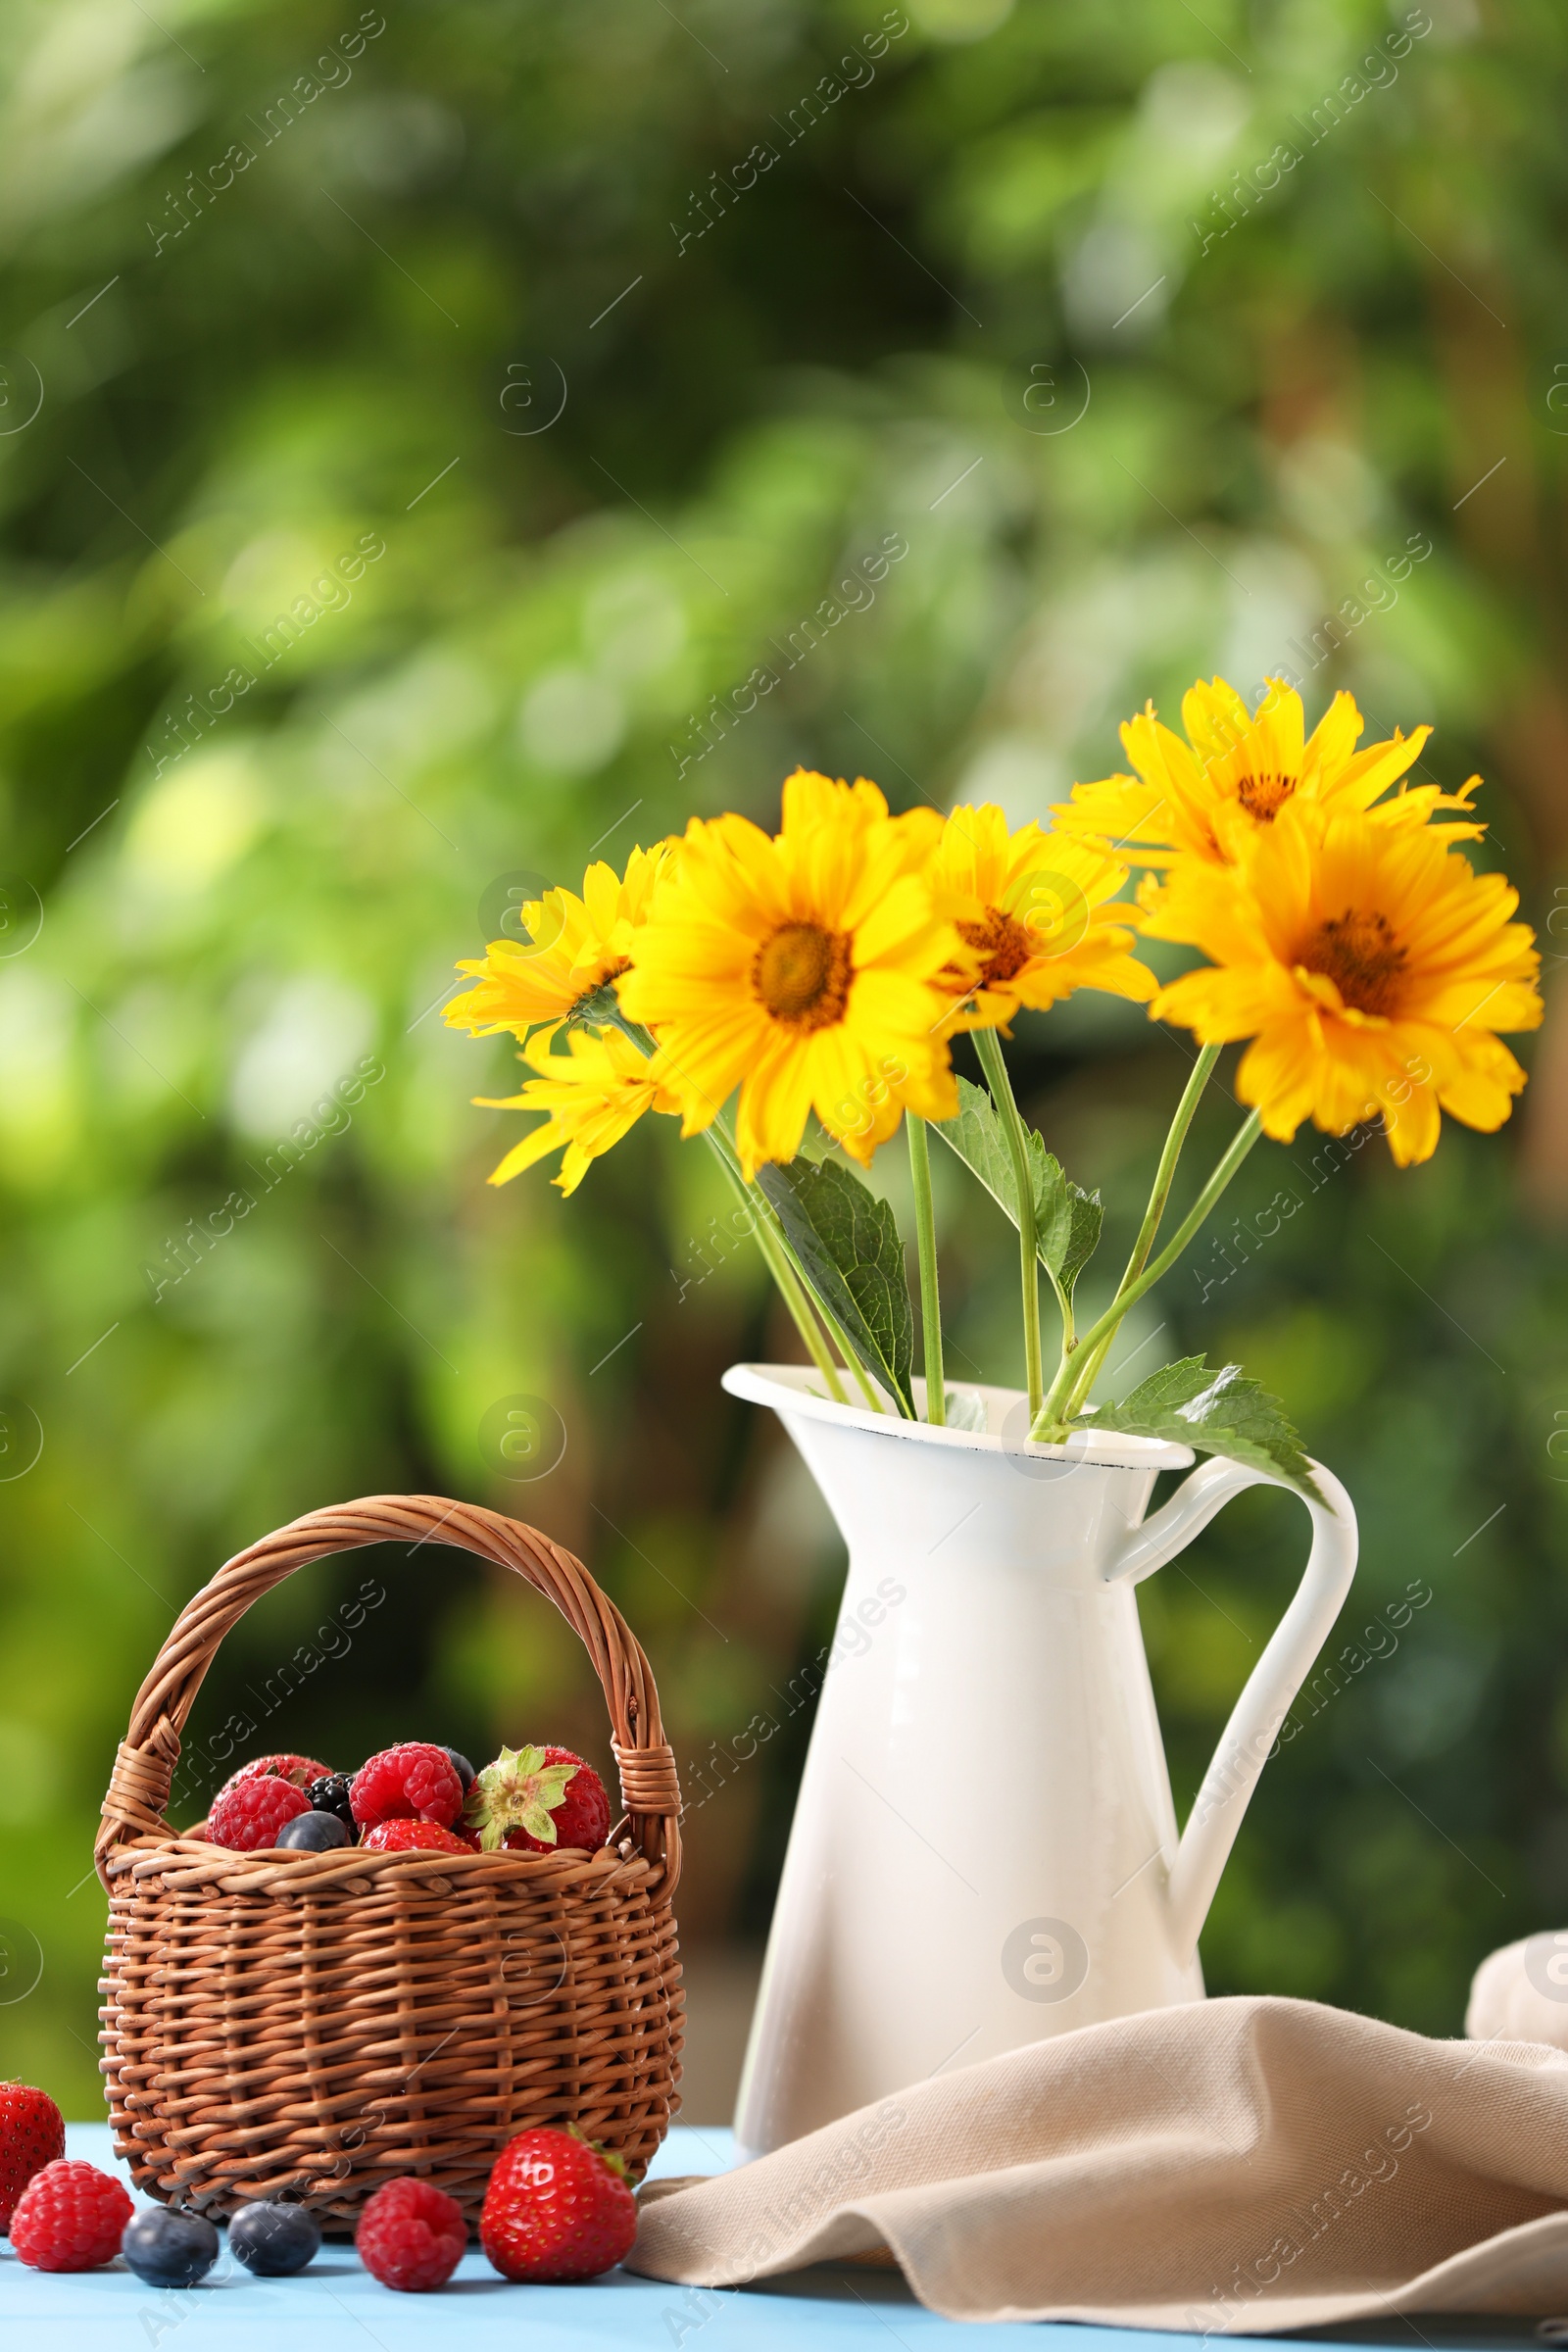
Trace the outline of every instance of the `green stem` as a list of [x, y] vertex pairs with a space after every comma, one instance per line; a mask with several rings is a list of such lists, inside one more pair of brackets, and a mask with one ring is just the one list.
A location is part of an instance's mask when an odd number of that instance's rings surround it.
[[1075, 1331], [1075, 1312], [1072, 1293], [1064, 1289], [1058, 1277], [1047, 1264], [1047, 1268], [1060, 1316], [1062, 1329], [1061, 1361], [1065, 1362], [1073, 1353], [1077, 1346]]
[[1038, 1286], [1037, 1242], [1032, 1170], [1025, 1127], [1012, 1091], [999, 1040], [992, 1029], [981, 1029], [974, 1033], [978, 1055], [1006, 1137], [1013, 1164], [1017, 1199], [1026, 1379], [1031, 1420], [1041, 1412], [1043, 1381]]
[[[1095, 1348], [1113, 1332], [1133, 1305], [1163, 1277], [1197, 1233], [1258, 1139], [1261, 1113], [1254, 1109], [1243, 1124], [1171, 1242], [1114, 1299], [1097, 1323], [1085, 1334], [1082, 1346], [1086, 1351]], [[1073, 1364], [1067, 1364], [1057, 1376], [1030, 1430], [1030, 1438], [1049, 1442], [1065, 1432], [1070, 1389], [1075, 1385]]]
[[848, 1403], [836, 1366], [822, 1349], [815, 1318], [819, 1319], [857, 1384], [869, 1410], [881, 1413], [884, 1409], [841, 1325], [803, 1268], [765, 1193], [742, 1174], [733, 1141], [720, 1117], [704, 1134], [729, 1176], [736, 1193], [754, 1216], [754, 1230], [765, 1259], [814, 1360], [827, 1379], [832, 1399]]
[[[1115, 1296], [1119, 1300], [1145, 1268], [1167, 1204], [1179, 1160], [1196, 1109], [1220, 1055], [1221, 1048], [1211, 1045], [1200, 1052], [1171, 1123], [1140, 1231]], [[1067, 1418], [1081, 1406], [1114, 1340], [1114, 1327], [1094, 1348], [1076, 1350], [1078, 1358], [1063, 1417]], [[1063, 1356], [1074, 1352], [1069, 1343]]]
[[[871, 1381], [837, 1318], [813, 1289], [811, 1296], [829, 1335], [860, 1391], [864, 1402], [871, 1411], [881, 1414], [887, 1411]], [[906, 1418], [902, 1399], [895, 1397], [898, 1414]]]
[[[835, 1401], [848, 1402], [837, 1368], [824, 1348], [815, 1318], [819, 1318], [871, 1411], [885, 1410], [840, 1324], [810, 1281], [764, 1193], [742, 1175], [736, 1146], [720, 1112], [704, 1133], [742, 1202], [754, 1216], [758, 1243], [795, 1322]], [[651, 1033], [622, 1014], [612, 988], [607, 987], [577, 1006], [578, 1017], [587, 1005], [590, 1025], [615, 1027], [650, 1059], [659, 1048]]]
[[946, 1425], [946, 1405], [935, 1228], [926, 1121], [910, 1110], [906, 1115], [919, 1264], [927, 1423], [940, 1427]]
[[722, 1141], [709, 1130], [707, 1140], [742, 1206], [753, 1219], [753, 1230], [766, 1264], [813, 1362], [825, 1380], [830, 1397], [842, 1403], [848, 1402], [840, 1378], [812, 1314], [809, 1303], [788, 1260], [780, 1250], [768, 1217], [766, 1204], [760, 1195], [756, 1200], [725, 1152]]
[[[860, 1392], [867, 1408], [879, 1414], [886, 1410], [839, 1320], [808, 1277], [770, 1201], [760, 1186], [742, 1179], [749, 1200], [754, 1202], [760, 1240], [765, 1234], [764, 1256], [770, 1248], [777, 1254], [768, 1260], [788, 1299], [792, 1286], [805, 1307], [808, 1299]], [[848, 1402], [834, 1367], [829, 1367], [830, 1393], [836, 1401]]]
[[[803, 1288], [777, 1231], [767, 1222], [767, 1207], [764, 1201], [756, 1211], [758, 1241], [776, 1284], [825, 1382], [829, 1397], [841, 1403], [849, 1402], [838, 1368], [821, 1338], [816, 1314], [812, 1310], [811, 1296]], [[855, 1368], [835, 1323], [828, 1322], [829, 1338], [839, 1347], [846, 1363]]]

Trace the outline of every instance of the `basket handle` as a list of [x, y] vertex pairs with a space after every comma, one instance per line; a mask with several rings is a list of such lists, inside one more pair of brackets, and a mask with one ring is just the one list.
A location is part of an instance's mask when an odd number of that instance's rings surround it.
[[177, 1837], [164, 1818], [185, 1723], [220, 1642], [250, 1606], [291, 1573], [334, 1553], [377, 1543], [439, 1541], [513, 1570], [557, 1606], [584, 1644], [602, 1687], [612, 1725], [612, 1744], [633, 1841], [664, 1879], [664, 1893], [672, 1892], [680, 1867], [679, 1789], [673, 1753], [664, 1740], [657, 1690], [648, 1659], [619, 1611], [580, 1562], [538, 1531], [482, 1506], [424, 1495], [379, 1495], [310, 1512], [229, 1559], [180, 1612], [137, 1696], [125, 1740], [120, 1744], [94, 1850], [98, 1876], [108, 1886], [108, 1857], [123, 1842], [138, 1836]]

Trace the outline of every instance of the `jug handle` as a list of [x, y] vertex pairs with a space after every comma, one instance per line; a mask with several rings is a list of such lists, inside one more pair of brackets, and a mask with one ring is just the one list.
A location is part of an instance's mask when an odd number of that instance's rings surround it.
[[[1251, 1792], [1296, 1694], [1333, 1628], [1355, 1572], [1358, 1543], [1355, 1511], [1340, 1482], [1314, 1461], [1310, 1472], [1324, 1499], [1321, 1504], [1288, 1487], [1307, 1506], [1313, 1523], [1312, 1547], [1298, 1588], [1235, 1705], [1188, 1818], [1166, 1887], [1173, 1949], [1181, 1962], [1191, 1959]], [[1132, 1531], [1101, 1572], [1104, 1583], [1137, 1583], [1172, 1559], [1234, 1495], [1257, 1484], [1286, 1486], [1284, 1481], [1235, 1461], [1215, 1457], [1194, 1472], [1154, 1516]]]

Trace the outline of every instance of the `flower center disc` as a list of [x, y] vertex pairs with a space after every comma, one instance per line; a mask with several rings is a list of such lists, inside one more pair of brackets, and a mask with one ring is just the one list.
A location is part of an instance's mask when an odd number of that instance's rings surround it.
[[1259, 822], [1272, 823], [1279, 809], [1294, 796], [1298, 778], [1276, 774], [1259, 774], [1244, 773], [1239, 782], [1239, 797], [1242, 807]]
[[1368, 1015], [1392, 1016], [1397, 1008], [1400, 978], [1407, 960], [1407, 950], [1396, 941], [1389, 921], [1381, 912], [1364, 913], [1348, 910], [1340, 917], [1326, 920], [1308, 942], [1299, 958], [1306, 968], [1334, 980], [1345, 1003]]
[[988, 906], [983, 921], [959, 921], [956, 926], [962, 938], [984, 957], [983, 970], [976, 985], [986, 987], [1010, 980], [1030, 961], [1038, 948], [1025, 926], [1002, 909]]
[[811, 1032], [842, 1020], [846, 1009], [851, 976], [850, 938], [807, 922], [780, 925], [760, 947], [754, 961], [753, 978], [760, 999], [772, 1017]]

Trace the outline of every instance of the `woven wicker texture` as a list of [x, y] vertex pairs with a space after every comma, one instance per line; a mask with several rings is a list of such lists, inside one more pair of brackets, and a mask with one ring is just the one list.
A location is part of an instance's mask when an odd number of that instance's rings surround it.
[[[422, 1496], [378, 1496], [309, 1514], [232, 1558], [181, 1612], [139, 1694], [106, 1795], [95, 1859], [110, 1899], [102, 2041], [115, 2144], [143, 2190], [221, 2215], [254, 2198], [288, 2191], [310, 2205], [325, 2229], [348, 2227], [383, 2180], [414, 2173], [455, 2195], [475, 2222], [491, 2163], [508, 2138], [535, 2123], [571, 2123], [623, 2155], [638, 2178], [664, 2134], [675, 2099], [683, 2001], [671, 1900], [679, 1871], [678, 1785], [647, 1658], [618, 1612], [578, 1561], [532, 1529], [480, 1507]], [[220, 1642], [248, 1606], [293, 1571], [336, 1551], [388, 1541], [460, 1546], [514, 1571], [557, 1605], [585, 1644], [606, 1696], [626, 1814], [599, 1854], [235, 1853], [174, 1831], [164, 1817], [186, 1719]]]

